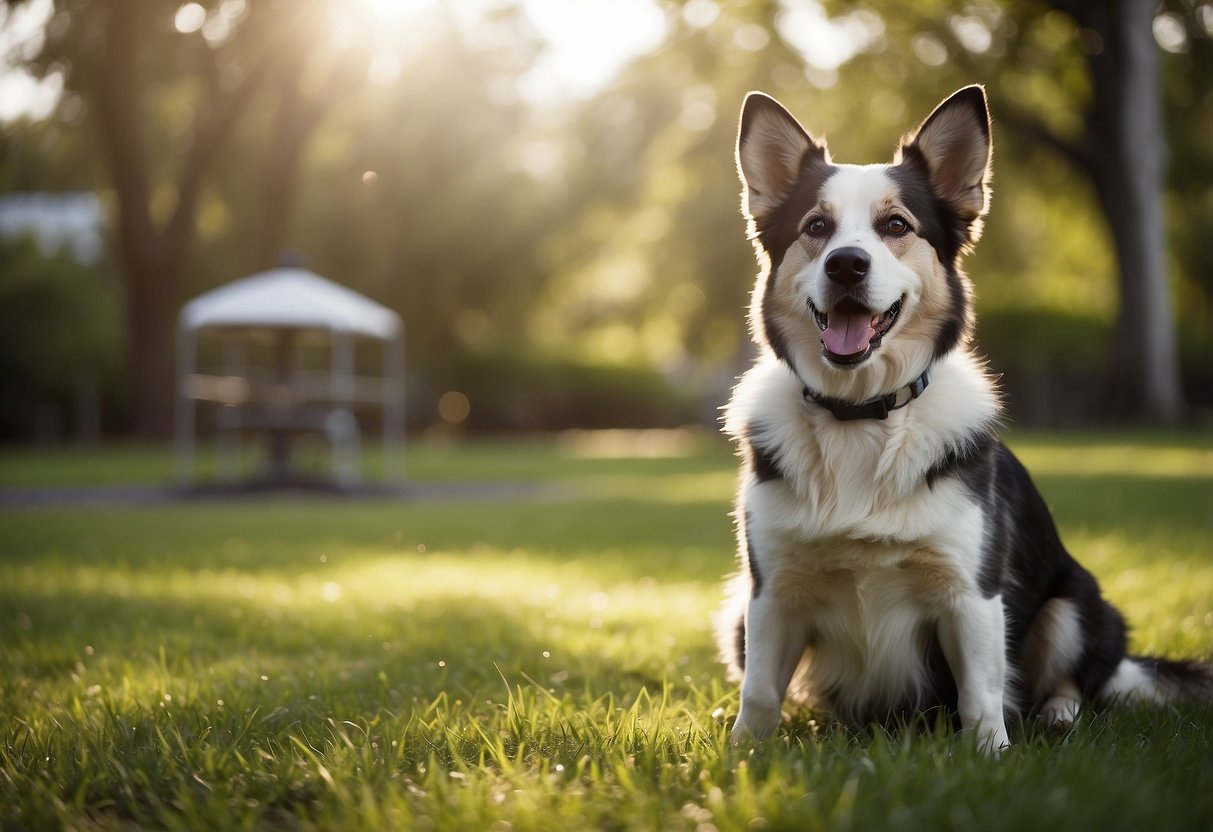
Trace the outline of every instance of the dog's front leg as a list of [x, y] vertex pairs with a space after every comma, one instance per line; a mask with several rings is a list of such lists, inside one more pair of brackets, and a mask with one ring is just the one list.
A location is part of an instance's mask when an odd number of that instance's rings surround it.
[[996, 754], [1010, 745], [1005, 725], [1004, 708], [1004, 695], [1006, 680], [1005, 612], [1000, 597], [986, 598], [966, 595], [957, 599], [939, 623], [940, 642], [958, 688], [958, 708], [963, 730], [973, 733], [982, 751]]
[[735, 746], [765, 739], [775, 731], [781, 719], [781, 707], [789, 684], [804, 650], [805, 643], [802, 625], [795, 613], [769, 594], [761, 594], [748, 600], [745, 617], [745, 666], [741, 692], [741, 707], [730, 738]]

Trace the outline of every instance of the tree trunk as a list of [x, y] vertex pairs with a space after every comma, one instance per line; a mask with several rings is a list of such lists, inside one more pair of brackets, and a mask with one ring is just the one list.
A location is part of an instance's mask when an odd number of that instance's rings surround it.
[[1056, 3], [1074, 16], [1080, 25], [1097, 33], [1103, 45], [1090, 56], [1094, 99], [1087, 118], [1087, 129], [1083, 144], [1084, 168], [1093, 181], [1116, 248], [1120, 301], [1111, 350], [1110, 403], [1115, 416], [1172, 424], [1179, 420], [1183, 407], [1178, 361], [1177, 339], [1166, 274], [1163, 199], [1167, 150], [1160, 102], [1161, 86], [1158, 51], [1152, 35], [1153, 3], [1146, 0], [1088, 0]]
[[174, 392], [173, 336], [175, 288], [181, 284], [180, 268], [175, 275], [145, 260], [138, 263], [127, 262], [126, 305], [128, 340], [126, 353], [128, 376], [132, 391], [134, 434], [141, 438], [164, 438], [171, 435]]
[[[119, 249], [125, 273], [125, 304], [127, 323], [127, 365], [134, 409], [134, 433], [141, 438], [164, 438], [171, 434], [174, 396], [173, 330], [188, 254], [193, 239], [196, 212], [207, 174], [222, 142], [227, 138], [278, 50], [270, 42], [235, 89], [207, 101], [196, 114], [191, 143], [183, 152], [175, 187], [178, 201], [167, 221], [158, 227], [151, 214], [152, 176], [144, 133], [146, 115], [141, 106], [144, 89], [137, 60], [142, 29], [137, 25], [155, 4], [131, 0], [111, 0], [105, 7], [106, 14], [95, 93], [95, 111], [117, 198]], [[278, 37], [291, 33], [288, 26]]]
[[133, 405], [133, 429], [140, 438], [157, 438], [167, 435], [169, 409], [164, 404], [171, 381], [170, 342], [160, 338], [165, 324], [158, 317], [163, 314], [165, 290], [157, 263], [162, 247], [149, 210], [150, 185], [146, 169], [141, 113], [138, 105], [135, 60], [139, 32], [134, 22], [141, 9], [128, 0], [117, 0], [108, 7], [98, 86], [96, 111], [118, 204], [118, 243], [125, 274], [123, 283], [127, 331], [126, 361]]

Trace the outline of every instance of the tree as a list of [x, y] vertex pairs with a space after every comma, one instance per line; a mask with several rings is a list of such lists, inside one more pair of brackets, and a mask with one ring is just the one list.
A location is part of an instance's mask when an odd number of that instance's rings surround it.
[[[165, 436], [171, 426], [173, 362], [172, 341], [173, 323], [196, 232], [198, 209], [217, 157], [267, 81], [275, 83], [290, 128], [297, 129], [280, 161], [265, 167], [272, 192], [284, 196], [300, 147], [319, 108], [300, 104], [295, 90], [300, 72], [284, 72], [302, 51], [301, 35], [323, 10], [322, 4], [292, 4], [284, 9], [218, 4], [209, 9], [193, 4], [206, 17], [173, 31], [177, 8], [148, 0], [83, 0], [57, 11], [48, 28], [48, 38], [35, 63], [44, 71], [62, 71], [66, 89], [84, 102], [86, 124], [94, 131], [116, 201], [117, 249], [122, 264], [127, 340], [127, 367], [137, 436]], [[274, 217], [287, 211], [288, 199], [270, 204], [267, 237], [282, 236]]]
[[[72, 423], [76, 437], [95, 438], [100, 428], [99, 395], [103, 385], [111, 389], [118, 356], [117, 299], [116, 284], [105, 263], [82, 265], [66, 249], [49, 255], [30, 237], [0, 239], [0, 436], [7, 438], [51, 433], [50, 438], [60, 438]], [[64, 419], [64, 413], [71, 413], [74, 418]]]
[[[228, 72], [228, 83], [221, 83], [218, 53], [199, 38], [168, 44], [162, 34], [173, 10], [145, 0], [92, 1], [59, 11], [39, 60], [43, 67], [71, 66], [65, 86], [84, 100], [88, 122], [97, 135], [117, 204], [117, 242], [124, 273], [124, 304], [127, 332], [127, 367], [133, 398], [135, 432], [143, 437], [167, 434], [171, 421], [172, 359], [171, 340], [173, 317], [195, 227], [196, 209], [216, 153], [249, 103], [272, 58], [267, 49], [253, 62]], [[153, 107], [163, 107], [170, 91], [152, 66], [178, 68], [192, 63], [203, 79], [200, 92], [185, 97], [194, 113], [178, 126], [176, 142], [166, 142], [159, 120], [148, 118]]]
[[1162, 20], [1171, 28], [1163, 61], [1168, 143], [1170, 154], [1168, 170], [1168, 214], [1176, 304], [1188, 326], [1181, 329], [1181, 357], [1187, 397], [1192, 405], [1207, 406], [1213, 399], [1213, 246], [1208, 245], [1213, 236], [1213, 147], [1207, 138], [1213, 134], [1213, 6], [1194, 0], [1168, 0]]
[[[355, 90], [366, 71], [366, 57], [355, 50], [340, 51], [333, 60], [323, 60], [298, 48], [287, 51], [274, 67], [270, 82], [275, 92], [273, 116], [261, 146], [260, 187], [261, 200], [256, 213], [258, 230], [252, 266], [262, 269], [277, 265], [289, 243], [304, 155], [309, 142], [344, 90]], [[308, 73], [320, 77], [307, 79]]]
[[[502, 6], [477, 24], [462, 22], [443, 6], [429, 12], [416, 39], [394, 45], [409, 70], [392, 83], [368, 84], [368, 9], [333, 2], [161, 4], [151, 0], [82, 0], [57, 11], [36, 66], [65, 74], [68, 94], [82, 100], [117, 207], [116, 235], [123, 272], [130, 386], [135, 402], [135, 432], [144, 436], [164, 435], [171, 422], [173, 313], [187, 294], [252, 269], [273, 265], [285, 247], [305, 241], [308, 264], [398, 306], [407, 316], [410, 342], [423, 341], [420, 354], [433, 354], [453, 340], [451, 321], [464, 309], [501, 313], [517, 332], [525, 329], [525, 305], [543, 279], [533, 256], [553, 214], [552, 196], [509, 162], [531, 114], [519, 97], [502, 95], [528, 68], [538, 46], [517, 9]], [[376, 47], [398, 35], [412, 35], [408, 18], [393, 30], [375, 32]], [[176, 18], [186, 7], [205, 12], [206, 26]], [[349, 23], [347, 43], [333, 44], [332, 23]], [[308, 148], [316, 137], [333, 152], [309, 159]], [[207, 217], [224, 216], [222, 231], [201, 233]], [[216, 19], [227, 27], [207, 31]]]
[[1092, 92], [1084, 113], [1082, 134], [1072, 138], [1061, 136], [1038, 120], [1021, 114], [1007, 120], [1013, 128], [1056, 149], [1093, 184], [1108, 223], [1117, 253], [1120, 301], [1111, 352], [1111, 399], [1114, 410], [1124, 416], [1173, 423], [1179, 419], [1182, 406], [1176, 332], [1168, 288], [1163, 207], [1167, 148], [1162, 114], [1159, 51], [1152, 32], [1155, 4], [1149, 0], [1050, 0], [1052, 5], [1073, 18], [1080, 28], [1088, 60]]
[[[1175, 321], [1168, 285], [1163, 206], [1167, 149], [1163, 118], [1159, 50], [1153, 35], [1154, 3], [1147, 0], [1048, 0], [1048, 5], [1072, 19], [1075, 37], [1052, 58], [1055, 102], [1080, 117], [1078, 130], [1061, 129], [1017, 101], [1027, 84], [1006, 66], [1021, 61], [1040, 75], [1041, 66], [1034, 66], [1027, 33], [1048, 23], [1048, 7], [1037, 2], [1020, 2], [985, 10], [987, 20], [1008, 21], [1013, 25], [988, 25], [987, 34], [1001, 41], [996, 49], [977, 50], [963, 41], [964, 22], [982, 24], [981, 6], [945, 2], [907, 18], [897, 32], [926, 33], [947, 47], [947, 62], [972, 77], [986, 79], [995, 94], [996, 123], [1055, 153], [1092, 185], [1115, 248], [1119, 304], [1109, 350], [1108, 404], [1113, 417], [1175, 423], [1183, 410]], [[1077, 52], [1086, 63], [1085, 79], [1065, 71]], [[887, 19], [897, 21], [900, 8], [887, 10]]]

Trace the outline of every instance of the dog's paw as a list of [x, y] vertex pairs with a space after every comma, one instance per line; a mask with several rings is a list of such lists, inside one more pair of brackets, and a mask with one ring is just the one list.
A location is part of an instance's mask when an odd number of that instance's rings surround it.
[[1060, 734], [1068, 731], [1078, 717], [1080, 706], [1080, 700], [1071, 696], [1057, 695], [1047, 700], [1040, 712], [1039, 718], [1043, 725], [1052, 732]]
[[996, 759], [1000, 759], [1004, 752], [1012, 746], [1004, 724], [993, 728], [979, 730], [977, 735], [979, 751], [984, 755]]
[[735, 750], [745, 750], [759, 747], [773, 736], [774, 731], [760, 732], [738, 722], [734, 727], [730, 735], [729, 743], [731, 748]]
[[781, 714], [778, 707], [763, 707], [744, 703], [734, 725], [730, 737], [730, 744], [733, 749], [751, 748], [759, 746], [774, 735], [781, 721]]
[[994, 741], [982, 745], [981, 750], [983, 755], [995, 760], [1000, 760], [1007, 751], [1012, 747], [1009, 741]]
[[734, 728], [729, 737], [728, 746], [725, 750], [726, 758], [729, 762], [730, 766], [745, 765], [745, 761], [763, 757], [769, 749], [776, 745], [777, 732], [773, 731], [763, 736], [758, 736], [743, 726], [740, 730]]

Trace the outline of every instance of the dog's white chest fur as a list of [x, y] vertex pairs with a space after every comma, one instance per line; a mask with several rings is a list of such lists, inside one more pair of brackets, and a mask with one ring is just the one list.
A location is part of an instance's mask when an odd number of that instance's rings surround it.
[[[762, 588], [811, 653], [811, 660], [801, 663], [791, 690], [811, 699], [829, 695], [841, 716], [857, 718], [913, 702], [914, 695], [927, 684], [925, 659], [934, 624], [956, 600], [976, 592], [983, 531], [982, 510], [954, 479], [927, 486], [926, 475], [932, 464], [988, 426], [997, 408], [978, 366], [967, 354], [957, 353], [937, 365], [928, 390], [912, 405], [882, 421], [840, 422], [823, 409], [805, 403], [796, 378], [779, 361], [759, 362], [743, 379], [728, 410], [727, 430], [769, 453], [780, 475], [764, 481], [749, 476], [743, 482], [745, 513], [742, 522]], [[832, 693], [846, 691], [841, 701]]]
[[[858, 721], [874, 713], [885, 713], [902, 705], [916, 705], [915, 697], [928, 683], [925, 661], [935, 621], [971, 581], [949, 554], [922, 541], [868, 541], [840, 538], [797, 545], [789, 540], [773, 557], [762, 557], [760, 568], [767, 591], [801, 631], [811, 655], [792, 684], [792, 693], [810, 701], [825, 693], [833, 701], [840, 716]], [[751, 528], [751, 534], [771, 543], [772, 534]]]

